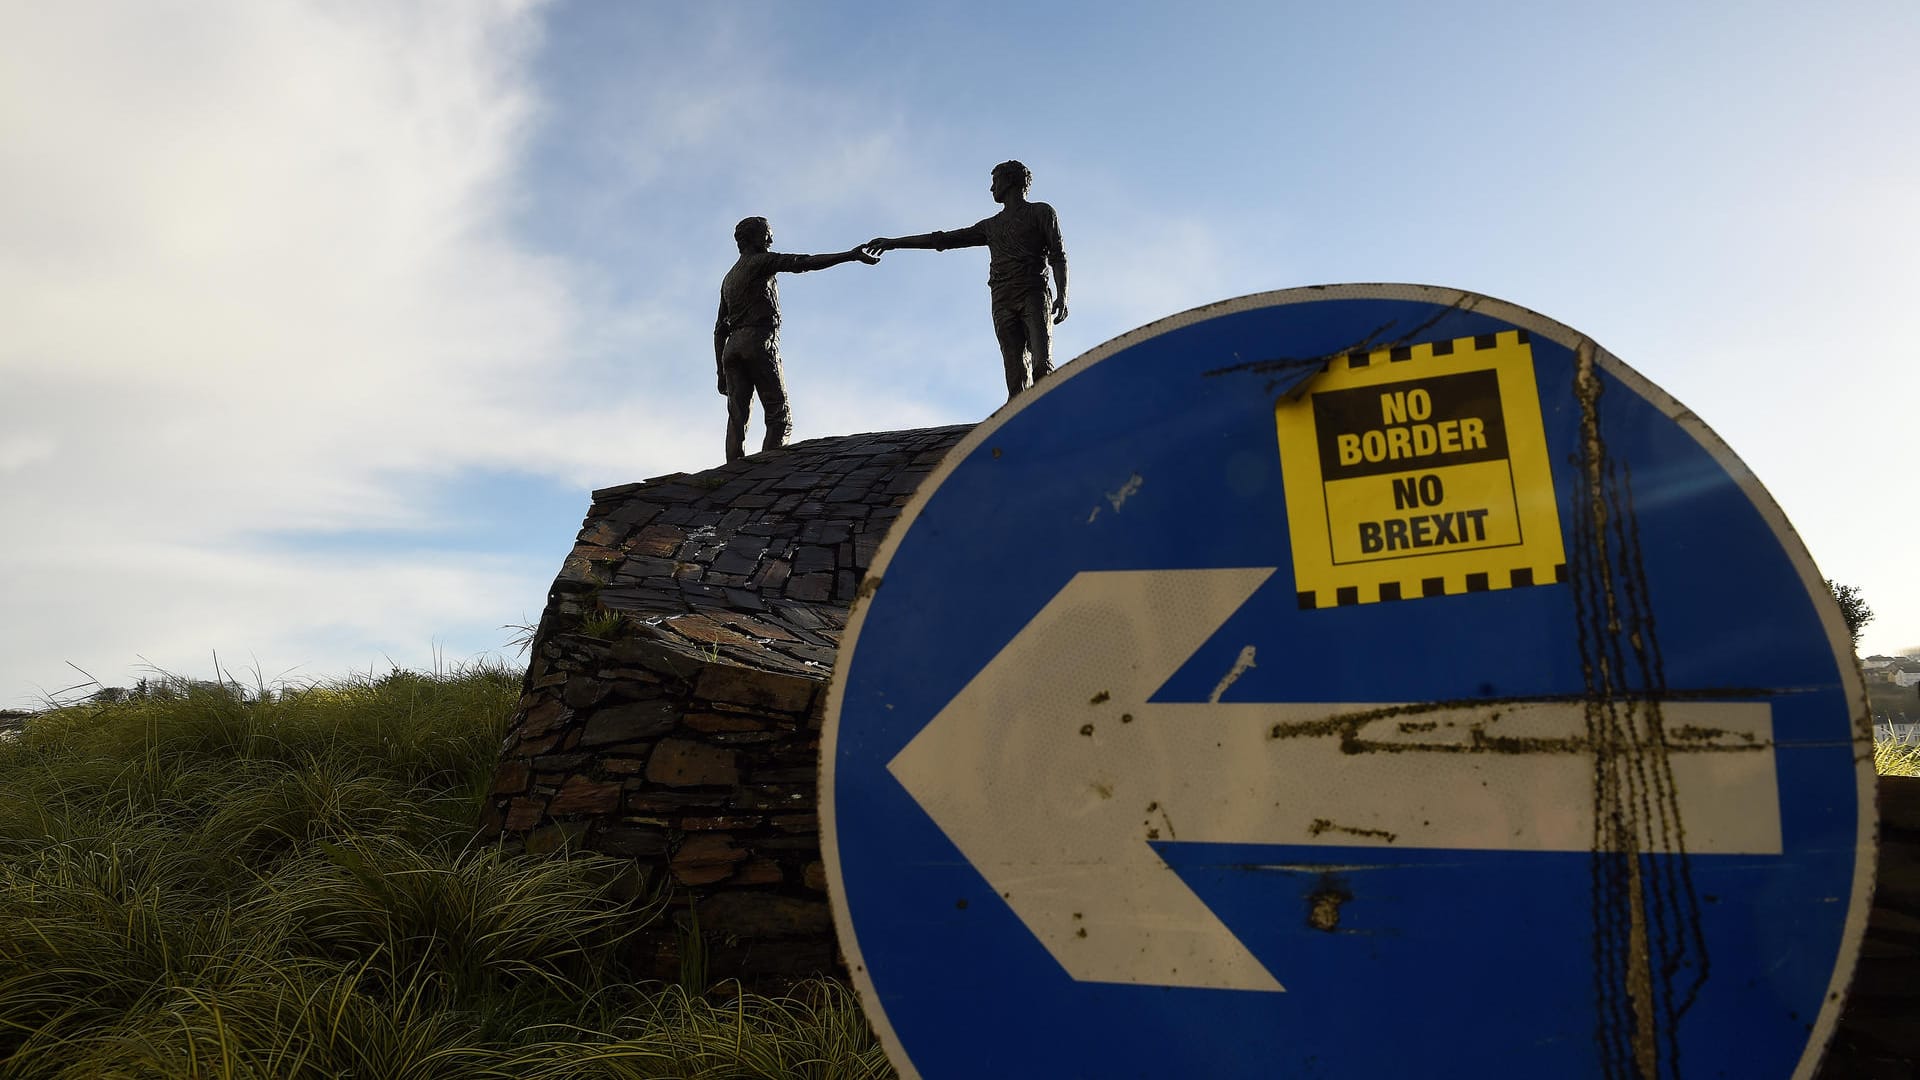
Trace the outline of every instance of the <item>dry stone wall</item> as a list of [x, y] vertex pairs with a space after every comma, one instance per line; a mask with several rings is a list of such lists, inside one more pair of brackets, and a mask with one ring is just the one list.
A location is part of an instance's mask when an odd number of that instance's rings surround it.
[[847, 613], [881, 540], [918, 484], [969, 428], [963, 426], [813, 440], [697, 474], [675, 474], [597, 491], [575, 545], [561, 569], [534, 637], [526, 682], [506, 737], [481, 829], [505, 844], [538, 851], [565, 847], [635, 858], [673, 891], [676, 910], [669, 926], [643, 941], [645, 967], [660, 978], [676, 977], [682, 944], [697, 927], [711, 975], [764, 985], [835, 968], [836, 958], [818, 835], [817, 772], [825, 689]]

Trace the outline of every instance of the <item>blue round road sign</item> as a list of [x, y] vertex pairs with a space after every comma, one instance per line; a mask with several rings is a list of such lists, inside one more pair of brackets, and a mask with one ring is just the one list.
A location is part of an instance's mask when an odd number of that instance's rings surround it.
[[1809, 1078], [1837, 1016], [1863, 930], [1872, 872], [1873, 775], [1864, 697], [1841, 616], [1793, 531], [1756, 480], [1693, 414], [1580, 334], [1529, 311], [1468, 293], [1417, 286], [1339, 286], [1254, 295], [1163, 320], [1093, 350], [978, 427], [922, 486], [878, 554], [840, 650], [823, 749], [823, 835], [839, 936], [870, 1018], [904, 1076]]

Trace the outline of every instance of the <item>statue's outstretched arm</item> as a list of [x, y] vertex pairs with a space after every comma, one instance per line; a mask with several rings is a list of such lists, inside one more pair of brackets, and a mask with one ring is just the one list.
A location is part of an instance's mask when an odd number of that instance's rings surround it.
[[891, 238], [879, 237], [869, 242], [866, 246], [882, 252], [893, 249], [918, 249], [947, 250], [964, 247], [985, 246], [988, 241], [982, 230], [976, 226], [952, 231], [937, 231], [909, 236]]
[[788, 262], [781, 266], [782, 270], [790, 272], [805, 272], [827, 268], [851, 261], [859, 261], [870, 265], [879, 262], [879, 253], [868, 249], [870, 245], [862, 245], [842, 252], [827, 254], [783, 256]]

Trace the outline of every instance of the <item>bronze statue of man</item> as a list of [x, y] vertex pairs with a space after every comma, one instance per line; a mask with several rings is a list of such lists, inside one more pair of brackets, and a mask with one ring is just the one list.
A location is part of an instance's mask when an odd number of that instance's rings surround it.
[[[994, 330], [1002, 353], [1009, 400], [1052, 371], [1050, 326], [1067, 318], [1067, 264], [1056, 213], [1048, 203], [1029, 201], [1026, 196], [1031, 184], [1031, 171], [1019, 161], [1010, 160], [993, 167], [990, 191], [994, 200], [1004, 206], [1000, 212], [967, 228], [894, 238], [875, 238], [866, 247], [880, 251], [899, 248], [944, 250], [987, 245], [990, 256], [989, 282]], [[1050, 266], [1058, 296], [1049, 295], [1044, 269]]]
[[780, 314], [775, 274], [818, 270], [855, 260], [870, 264], [879, 262], [879, 256], [860, 248], [823, 256], [771, 252], [772, 232], [767, 219], [758, 216], [742, 219], [733, 230], [740, 257], [723, 278], [714, 337], [719, 392], [727, 397], [726, 461], [732, 462], [744, 456], [745, 431], [756, 391], [766, 415], [762, 452], [782, 446], [793, 431], [778, 347]]

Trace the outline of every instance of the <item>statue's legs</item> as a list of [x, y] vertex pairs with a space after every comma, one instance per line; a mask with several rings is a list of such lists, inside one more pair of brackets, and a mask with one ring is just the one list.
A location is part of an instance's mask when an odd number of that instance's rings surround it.
[[743, 331], [731, 335], [723, 348], [722, 363], [727, 376], [728, 422], [726, 436], [726, 459], [731, 462], [744, 456], [745, 432], [751, 413], [753, 396], [757, 393], [766, 413], [766, 431], [761, 450], [769, 450], [784, 445], [792, 430], [791, 417], [776, 338], [762, 331]]
[[753, 387], [738, 363], [728, 362], [726, 366], [728, 382], [727, 406], [728, 410], [725, 450], [726, 460], [732, 462], [744, 456], [744, 445], [745, 431], [751, 412]]
[[765, 412], [765, 432], [761, 448], [762, 452], [784, 446], [791, 434], [793, 428], [781, 363], [776, 353], [765, 363], [756, 365], [754, 384]]
[[993, 304], [993, 319], [996, 338], [1002, 353], [1009, 400], [1052, 371], [1049, 310], [1050, 306], [1049, 290], [1043, 285], [1012, 296], [995, 296]]

